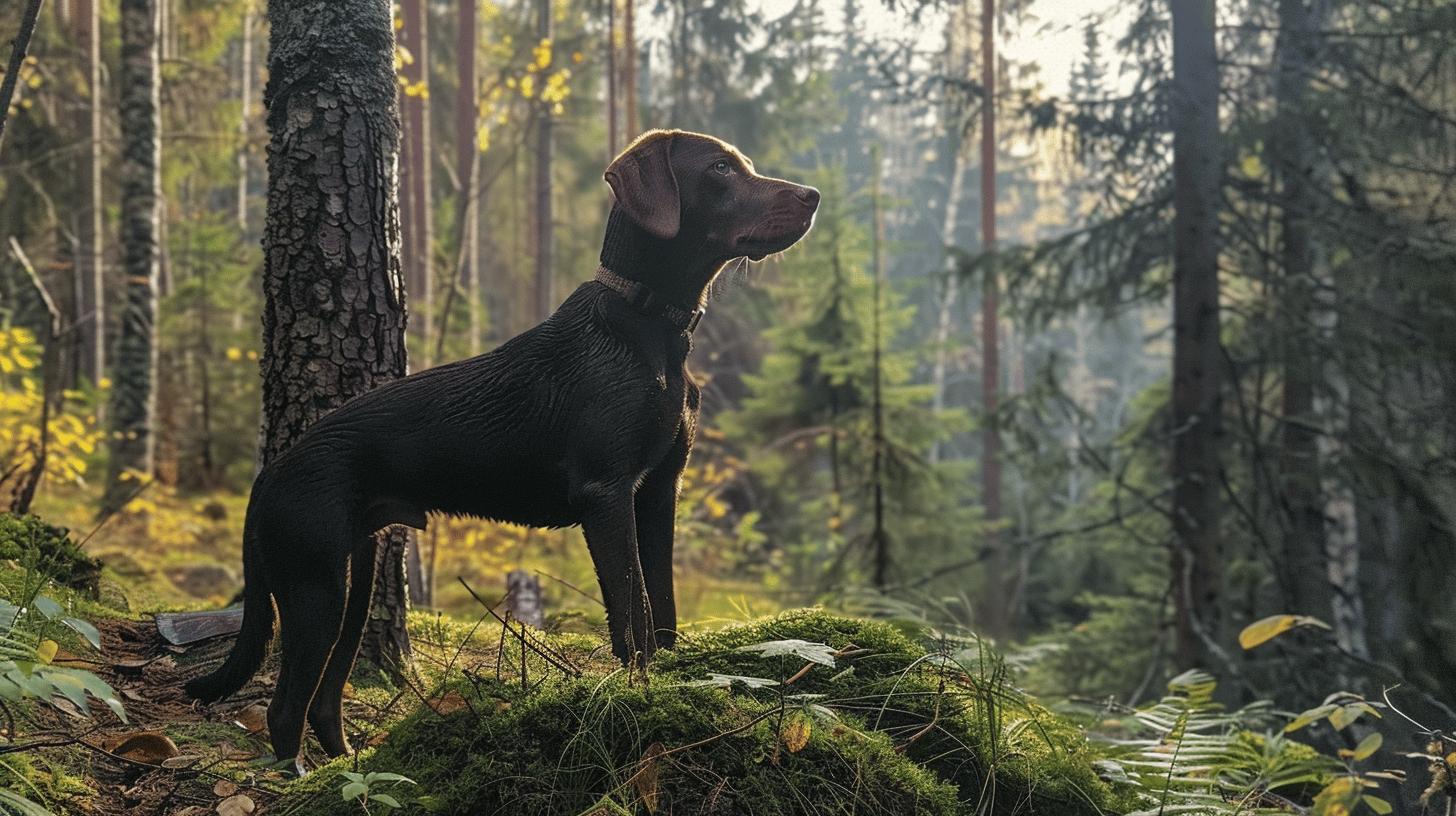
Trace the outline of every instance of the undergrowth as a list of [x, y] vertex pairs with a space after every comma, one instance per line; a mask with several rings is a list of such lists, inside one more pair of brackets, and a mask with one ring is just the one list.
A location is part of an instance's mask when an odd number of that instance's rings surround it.
[[683, 638], [677, 649], [660, 654], [645, 678], [616, 669], [590, 652], [590, 638], [548, 643], [565, 661], [587, 667], [575, 678], [528, 653], [525, 683], [518, 672], [519, 654], [494, 666], [467, 667], [437, 690], [432, 699], [457, 703], [419, 707], [377, 747], [327, 766], [298, 783], [276, 812], [302, 814], [359, 813], [359, 804], [340, 797], [341, 773], [372, 770], [402, 773], [417, 783], [403, 799], [404, 812], [461, 814], [666, 813], [783, 814], [1084, 814], [1121, 812], [1131, 800], [1103, 783], [1093, 771], [1094, 754], [1083, 733], [1015, 692], [992, 654], [898, 630], [887, 624], [842, 617], [815, 610], [785, 613], [765, 620]]

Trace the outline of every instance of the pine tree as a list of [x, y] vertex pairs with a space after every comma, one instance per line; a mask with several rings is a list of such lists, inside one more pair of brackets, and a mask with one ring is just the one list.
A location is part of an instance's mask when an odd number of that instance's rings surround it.
[[[268, 216], [264, 239], [263, 465], [287, 449], [313, 421], [352, 397], [408, 373], [404, 334], [406, 320], [395, 176], [399, 147], [399, 123], [393, 63], [393, 34], [386, 6], [366, 0], [271, 0], [270, 80], [265, 98], [269, 124]], [[407, 538], [399, 527], [379, 534], [375, 599], [360, 655], [384, 667], [399, 667], [409, 649], [404, 620], [407, 597], [402, 563]], [[370, 566], [353, 565], [354, 576], [369, 576]], [[336, 646], [352, 653], [352, 644]]]

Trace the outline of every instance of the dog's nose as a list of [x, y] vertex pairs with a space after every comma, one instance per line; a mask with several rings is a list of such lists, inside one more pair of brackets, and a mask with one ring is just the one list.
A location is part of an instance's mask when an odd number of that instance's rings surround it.
[[813, 187], [805, 186], [799, 186], [795, 192], [795, 196], [808, 207], [816, 209], [821, 199], [820, 191]]

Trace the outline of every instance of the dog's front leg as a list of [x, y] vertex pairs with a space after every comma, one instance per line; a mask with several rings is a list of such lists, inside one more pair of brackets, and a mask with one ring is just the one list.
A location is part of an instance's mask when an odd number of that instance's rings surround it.
[[639, 556], [653, 619], [655, 645], [659, 648], [673, 648], [676, 636], [676, 614], [673, 571], [674, 527], [680, 480], [691, 446], [691, 429], [685, 424], [668, 455], [647, 477], [637, 491], [635, 500]]
[[576, 492], [573, 502], [579, 509], [582, 525], [606, 607], [613, 652], [624, 664], [635, 657], [643, 664], [656, 647], [651, 638], [652, 616], [645, 589], [638, 553], [633, 487], [628, 481], [615, 485], [589, 483]]

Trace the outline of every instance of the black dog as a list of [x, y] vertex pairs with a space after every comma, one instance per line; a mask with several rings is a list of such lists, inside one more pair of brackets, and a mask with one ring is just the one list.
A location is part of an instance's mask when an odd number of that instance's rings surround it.
[[297, 760], [306, 716], [325, 750], [333, 757], [348, 751], [342, 725], [341, 698], [368, 614], [373, 580], [374, 532], [393, 523], [424, 529], [429, 510], [552, 528], [582, 525], [607, 609], [613, 654], [625, 662], [673, 645], [676, 620], [671, 563], [678, 482], [693, 443], [700, 393], [684, 365], [709, 284], [730, 259], [757, 259], [790, 247], [809, 230], [820, 196], [813, 188], [758, 175], [740, 151], [712, 137], [679, 131], [653, 131], [642, 136], [611, 163], [604, 176], [615, 194], [596, 279], [583, 284], [544, 322], [485, 355], [414, 374], [356, 398], [315, 423], [293, 447], [260, 473], [253, 487], [244, 533], [245, 611], [242, 633], [223, 667], [186, 685], [190, 696], [208, 703], [236, 692], [258, 670], [272, 634], [274, 601], [280, 618], [282, 666], [267, 720], [277, 758]]

